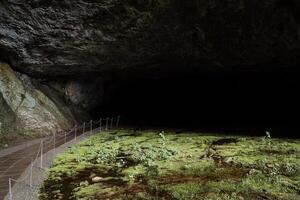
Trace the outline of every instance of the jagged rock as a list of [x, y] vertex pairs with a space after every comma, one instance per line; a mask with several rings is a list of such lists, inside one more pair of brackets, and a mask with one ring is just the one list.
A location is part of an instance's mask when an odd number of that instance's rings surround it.
[[65, 86], [65, 98], [70, 101], [73, 105], [79, 106], [83, 109], [88, 110], [90, 110], [99, 105], [100, 105], [104, 104], [104, 100], [105, 98], [104, 93], [103, 82], [100, 78], [96, 78], [93, 80], [77, 80], [69, 81]]
[[198, 68], [221, 69], [240, 69], [244, 66], [252, 66], [257, 70], [264, 68], [267, 63], [284, 66], [288, 64], [295, 65], [299, 62], [300, 32], [300, 3], [295, 0], [280, 1], [276, 0], [254, 0], [250, 1], [242, 0], [225, 1], [219, 0], [192, 0], [188, 1], [176, 0], [115, 0], [95, 1], [55, 0], [51, 1], [43, 0], [28, 1], [20, 0], [7, 0], [0, 3], [0, 57], [7, 62], [11, 63], [14, 68], [31, 75], [40, 76], [73, 75], [89, 72], [117, 71], [127, 69], [147, 69], [147, 66], [158, 67], [162, 63], [182, 63], [194, 65]]
[[0, 139], [1, 137], [5, 137], [9, 134], [7, 133], [12, 133], [16, 130], [14, 126], [13, 125], [16, 121], [16, 117], [14, 113], [11, 109], [7, 104], [4, 98], [3, 97], [1, 91], [0, 93]]
[[29, 77], [28, 76], [15, 73], [8, 65], [2, 63], [0, 66], [0, 93], [2, 97], [2, 101], [5, 105], [5, 108], [10, 111], [10, 115], [14, 116], [14, 121], [10, 121], [8, 122], [2, 119], [1, 123], [11, 126], [15, 127], [18, 131], [25, 135], [42, 134], [48, 134], [62, 128], [65, 129], [70, 128], [72, 124], [72, 119], [66, 118], [59, 108], [57, 108], [54, 102], [46, 96], [39, 90], [34, 87]]
[[[56, 127], [67, 127], [73, 114], [78, 118], [91, 119], [83, 110], [93, 111], [95, 107], [103, 105], [103, 101], [108, 101], [110, 97], [110, 89], [106, 81], [88, 79], [91, 75], [105, 77], [112, 74], [119, 78], [139, 76], [140, 71], [147, 76], [147, 71], [157, 71], [159, 75], [162, 69], [165, 75], [174, 70], [197, 72], [201, 70], [234, 70], [252, 69], [257, 71], [266, 69], [271, 64], [274, 71], [277, 67], [294, 68], [300, 61], [300, 3], [296, 0], [250, 0], [233, 0], [229, 1], [217, 0], [106, 0], [101, 1], [91, 0], [33, 0], [29, 1], [21, 0], [5, 0], [0, 2], [0, 60], [10, 64], [13, 70], [27, 75], [15, 75], [11, 81], [18, 86], [23, 84], [23, 88], [15, 99], [3, 92], [0, 96], [0, 120], [5, 124], [1, 127], [5, 132], [24, 127], [29, 131], [29, 125], [34, 122], [45, 123], [40, 127], [47, 127], [52, 130]], [[34, 78], [42, 78], [47, 87], [33, 89], [30, 95], [22, 93], [27, 84]], [[40, 101], [50, 101], [47, 110]], [[24, 98], [23, 109], [15, 111]], [[56, 88], [58, 95], [50, 92]], [[61, 79], [68, 79], [59, 86]], [[33, 129], [38, 131], [39, 127], [30, 127]], [[83, 77], [91, 82], [86, 83]], [[29, 88], [35, 88], [29, 84]], [[69, 104], [63, 104], [66, 100]]]

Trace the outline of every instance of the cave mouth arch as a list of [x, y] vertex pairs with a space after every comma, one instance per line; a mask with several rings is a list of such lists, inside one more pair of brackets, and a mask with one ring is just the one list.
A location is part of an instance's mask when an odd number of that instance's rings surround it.
[[98, 119], [103, 116], [120, 114], [122, 117], [122, 124], [125, 126], [134, 127], [199, 129], [226, 132], [231, 132], [263, 135], [267, 130], [278, 136], [298, 136], [298, 123], [300, 107], [299, 104], [300, 96], [299, 92], [300, 86], [296, 73], [288, 71], [284, 72], [264, 71], [234, 71], [184, 70], [175, 69], [171, 70], [153, 70], [150, 72], [133, 73], [113, 75], [109, 84], [112, 89], [109, 99], [106, 104], [97, 107], [90, 112], [94, 119]]

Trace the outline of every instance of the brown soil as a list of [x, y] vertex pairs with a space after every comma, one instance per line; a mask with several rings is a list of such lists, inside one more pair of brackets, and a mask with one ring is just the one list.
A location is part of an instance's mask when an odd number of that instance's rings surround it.
[[72, 197], [72, 193], [75, 188], [80, 186], [80, 182], [84, 181], [88, 181], [90, 183], [88, 184], [93, 184], [91, 176], [94, 174], [105, 179], [100, 182], [107, 187], [111, 187], [115, 186], [124, 187], [126, 186], [126, 182], [125, 182], [121, 179], [122, 175], [112, 169], [110, 170], [103, 169], [92, 166], [90, 167], [83, 169], [85, 170], [78, 171], [76, 175], [72, 176], [72, 177], [64, 175], [64, 176], [60, 178], [63, 178], [63, 182], [59, 181], [59, 183], [55, 182], [57, 181], [47, 180], [45, 181], [42, 190], [47, 191], [47, 193], [52, 195], [52, 199], [56, 198], [55, 194], [52, 193], [52, 191], [60, 190], [60, 193], [63, 194], [63, 198], [72, 200], [75, 197]]
[[237, 143], [239, 141], [235, 138], [225, 138], [221, 139], [218, 140], [214, 141], [213, 141], [212, 145], [224, 145], [233, 143]]

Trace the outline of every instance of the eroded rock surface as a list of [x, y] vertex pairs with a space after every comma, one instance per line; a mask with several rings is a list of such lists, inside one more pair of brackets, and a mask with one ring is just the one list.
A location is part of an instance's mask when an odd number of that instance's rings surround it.
[[300, 42], [299, 38], [300, 32], [299, 24], [300, 20], [299, 10], [300, 6], [299, 2], [295, 0], [232, 0], [228, 1], [218, 0], [192, 0], [188, 1], [176, 0], [107, 0], [103, 1], [91, 0], [55, 0], [51, 1], [45, 0], [26, 1], [22, 0], [6, 0], [0, 2], [0, 41], [1, 57], [20, 71], [37, 76], [50, 76], [79, 74], [83, 72], [88, 72], [126, 69], [131, 68], [146, 68], [150, 65], [170, 62], [177, 63], [186, 63], [195, 65], [199, 68], [228, 67], [237, 66], [238, 70], [243, 66], [254, 66], [254, 69], [260, 69], [256, 65], [272, 64], [277, 65], [294, 65], [298, 62]]
[[7, 104], [0, 91], [0, 144], [1, 142], [1, 138], [6, 138], [8, 137], [8, 133], [13, 134], [16, 129], [16, 128], [12, 125], [16, 123], [16, 117], [14, 113], [11, 109]]
[[0, 91], [1, 99], [0, 103], [5, 107], [1, 107], [1, 115], [6, 115], [1, 117], [1, 123], [6, 127], [14, 127], [15, 130], [25, 135], [44, 134], [49, 134], [60, 129], [66, 129], [70, 128], [73, 122], [73, 119], [67, 118], [60, 110], [52, 100], [46, 96], [39, 90], [35, 88], [28, 76], [15, 73], [7, 64], [0, 64]]
[[[274, 69], [295, 69], [300, 61], [300, 2], [295, 0], [135, 0], [4, 0], [0, 2], [0, 60], [10, 64], [15, 73], [6, 65], [1, 65], [0, 81], [0, 121], [5, 124], [2, 128], [8, 130], [10, 124], [15, 124], [27, 131], [37, 132], [54, 130], [59, 127], [68, 127], [75, 118], [90, 118], [85, 111], [89, 111], [100, 105], [104, 105], [113, 84], [104, 86], [108, 81], [96, 78], [113, 74], [128, 80], [132, 76], [139, 76], [137, 72], [146, 74], [154, 69], [160, 74], [162, 68], [167, 75], [176, 68], [178, 73], [188, 70], [238, 70], [249, 69], [257, 71]], [[32, 84], [32, 78], [36, 78], [43, 83]], [[92, 74], [93, 78], [88, 78]]]

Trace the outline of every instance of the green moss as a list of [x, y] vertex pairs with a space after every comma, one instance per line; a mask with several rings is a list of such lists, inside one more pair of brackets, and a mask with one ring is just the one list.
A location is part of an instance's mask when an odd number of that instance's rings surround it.
[[203, 187], [201, 183], [197, 182], [193, 182], [189, 183], [186, 183], [174, 185], [167, 185], [165, 186], [165, 190], [171, 193], [174, 198], [179, 199], [185, 200], [196, 199], [200, 199], [201, 197], [201, 195], [200, 194], [204, 192], [205, 188]]
[[[97, 199], [101, 198], [114, 199], [215, 199], [255, 199], [264, 196], [269, 199], [299, 199], [300, 171], [300, 142], [296, 141], [259, 138], [217, 136], [210, 134], [189, 133], [181, 134], [148, 131], [138, 132], [124, 130], [115, 132], [103, 132], [73, 146], [65, 153], [56, 158], [53, 166], [49, 171], [49, 175], [41, 191], [41, 199], [52, 199], [58, 197], [64, 199]], [[100, 183], [96, 183], [91, 180], [96, 176], [103, 178]]]

